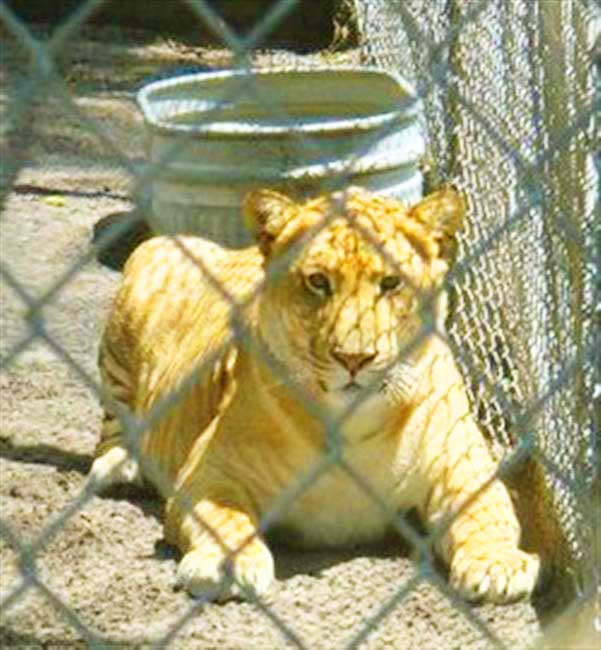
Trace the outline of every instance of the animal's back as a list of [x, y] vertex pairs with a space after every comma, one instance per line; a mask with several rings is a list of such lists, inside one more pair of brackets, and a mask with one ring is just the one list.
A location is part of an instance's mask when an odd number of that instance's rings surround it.
[[[262, 280], [261, 258], [256, 247], [235, 251], [223, 249], [216, 244], [197, 237], [156, 237], [142, 244], [133, 254], [124, 268], [123, 280], [109, 315], [100, 350], [100, 369], [106, 396], [104, 424], [96, 454], [98, 458], [113, 448], [113, 455], [126, 457], [122, 421], [117, 415], [114, 399], [139, 419], [158, 411], [161, 400], [180, 389], [182, 381], [196, 370], [196, 379], [188, 390], [181, 391], [182, 409], [168, 409], [136, 442], [145, 454], [160, 459], [165, 476], [172, 480], [199, 432], [203, 431], [214, 416], [224, 388], [226, 368], [222, 367], [232, 332], [232, 317], [244, 314], [247, 318], [252, 310], [243, 307]], [[138, 474], [137, 464], [125, 460], [122, 469], [127, 480]]]

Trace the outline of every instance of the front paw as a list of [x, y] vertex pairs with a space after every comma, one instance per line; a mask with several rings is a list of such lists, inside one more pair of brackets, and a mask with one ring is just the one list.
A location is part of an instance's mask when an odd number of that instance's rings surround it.
[[454, 555], [450, 567], [450, 585], [469, 601], [485, 601], [497, 603], [505, 603], [515, 601], [529, 596], [535, 587], [539, 572], [540, 561], [537, 555], [530, 554], [515, 548], [483, 546], [476, 548], [459, 548]]
[[187, 590], [191, 596], [211, 600], [223, 601], [233, 598], [248, 600], [254, 595], [260, 596], [266, 593], [274, 580], [274, 562], [270, 551], [261, 540], [255, 539], [249, 543], [239, 552], [231, 555], [231, 571], [227, 571], [228, 560], [220, 547], [211, 542], [198, 547], [184, 555], [177, 569], [177, 585]]

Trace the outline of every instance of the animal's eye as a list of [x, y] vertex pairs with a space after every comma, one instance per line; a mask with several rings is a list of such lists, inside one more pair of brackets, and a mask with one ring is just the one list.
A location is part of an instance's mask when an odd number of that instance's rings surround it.
[[321, 295], [325, 295], [327, 296], [331, 295], [331, 287], [330, 282], [327, 276], [323, 273], [319, 272], [309, 274], [306, 278], [306, 283], [309, 288], [313, 291]]
[[394, 290], [400, 286], [401, 282], [401, 277], [394, 275], [390, 275], [382, 278], [380, 282], [380, 288], [383, 293], [390, 292]]

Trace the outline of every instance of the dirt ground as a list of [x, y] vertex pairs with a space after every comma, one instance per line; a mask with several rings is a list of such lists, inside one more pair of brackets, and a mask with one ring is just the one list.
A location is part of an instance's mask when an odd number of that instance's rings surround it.
[[[3, 150], [8, 171], [23, 162], [0, 213], [2, 263], [7, 271], [1, 285], [1, 354], [6, 363], [0, 377], [2, 395], [0, 417], [0, 590], [3, 607], [0, 616], [0, 646], [21, 648], [106, 647], [147, 647], [154, 644], [180, 648], [239, 650], [288, 648], [471, 649], [494, 647], [484, 631], [488, 630], [509, 648], [529, 648], [541, 631], [535, 609], [527, 603], [504, 606], [459, 606], [423, 580], [406, 592], [404, 588], [415, 574], [410, 559], [391, 544], [349, 552], [297, 554], [283, 548], [276, 548], [277, 585], [265, 606], [238, 603], [199, 605], [173, 588], [177, 552], [163, 542], [159, 503], [149, 494], [131, 489], [115, 491], [108, 496], [82, 499], [81, 493], [99, 431], [101, 413], [95, 392], [97, 347], [104, 318], [120, 274], [97, 263], [91, 248], [93, 227], [102, 217], [131, 209], [128, 193], [132, 178], [123, 160], [134, 169], [144, 158], [142, 121], [133, 101], [134, 92], [148, 76], [178, 66], [228, 64], [228, 52], [178, 44], [149, 34], [94, 28], [71, 41], [58, 66], [80, 115], [69, 112], [65, 98], [55, 91], [42, 97], [34, 88], [34, 112], [26, 115], [18, 132], [4, 134]], [[3, 44], [1, 101], [5, 125], [21, 119], [7, 104], [27, 77], [27, 55], [9, 39]], [[33, 330], [45, 332], [52, 342], [30, 338]], [[43, 309], [32, 312], [30, 301], [42, 299]]]

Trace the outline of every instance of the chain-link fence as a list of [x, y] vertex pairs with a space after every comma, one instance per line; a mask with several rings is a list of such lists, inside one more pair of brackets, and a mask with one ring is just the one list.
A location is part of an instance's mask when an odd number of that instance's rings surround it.
[[[464, 192], [469, 204], [466, 227], [460, 237], [455, 264], [446, 284], [451, 294], [450, 339], [469, 388], [472, 407], [499, 463], [498, 473], [511, 487], [524, 531], [524, 546], [542, 555], [546, 576], [539, 600], [544, 611], [572, 601], [577, 612], [594, 598], [598, 577], [594, 548], [599, 540], [597, 463], [599, 376], [599, 257], [597, 125], [600, 6], [593, 0], [487, 1], [357, 0], [342, 3], [335, 19], [339, 41], [354, 32], [360, 43], [354, 51], [330, 50], [305, 57], [266, 53], [258, 63], [266, 68], [282, 62], [292, 68], [368, 63], [402, 75], [414, 83], [423, 107], [428, 152], [422, 161], [427, 190], [451, 183]], [[144, 151], [125, 146], [131, 131], [142, 131], [140, 120], [130, 115], [115, 136], [112, 101], [119, 93], [131, 95], [158, 63], [128, 78], [117, 70], [92, 88], [107, 104], [99, 111], [80, 90], [88, 82], [62, 63], [104, 0], [83, 1], [51, 31], [34, 32], [5, 2], [0, 5], [4, 34], [26, 62], [18, 73], [4, 65], [2, 139], [3, 300], [20, 304], [20, 314], [3, 313], [2, 370], [6, 388], [3, 421], [33, 366], [23, 362], [40, 343], [61, 361], [72, 383], [105, 398], [88, 350], [100, 339], [94, 325], [77, 333], [91, 338], [73, 346], [68, 312], [61, 320], [64, 297], [77, 286], [88, 287], [94, 258], [108, 259], [125, 240], [127, 253], [148, 234], [143, 221], [151, 207], [151, 188], [170, 161], [184, 154], [190, 142], [181, 137], [163, 159], [148, 166]], [[397, 516], [364, 476], [345, 461], [339, 421], [319, 410], [324, 432], [324, 454], [281, 493], [258, 526], [264, 532], [318, 481], [337, 470], [389, 517], [390, 526], [412, 547], [414, 572], [378, 593], [382, 600], [360, 615], [358, 625], [333, 641], [323, 636], [318, 647], [410, 647], [408, 630], [380, 634], [392, 612], [427, 586], [455, 613], [454, 647], [504, 646], [517, 640], [491, 624], [496, 614], [467, 605], [449, 586], [430, 549], [443, 530], [423, 536], [406, 516]], [[63, 501], [63, 507], [30, 529], [12, 521], [8, 507], [0, 522], [2, 543], [12, 554], [13, 569], [3, 571], [2, 606], [7, 644], [54, 647], [68, 644], [38, 630], [27, 599], [34, 591], [64, 620], [74, 644], [93, 647], [129, 644], [180, 647], [182, 631], [200, 616], [212, 622], [206, 599], [181, 605], [166, 628], [155, 634], [147, 634], [148, 621], [138, 621], [130, 638], [90, 624], [87, 606], [49, 585], [38, 565], [46, 550], [100, 501], [80, 480]], [[68, 262], [50, 283], [37, 285], [25, 274], [15, 250], [29, 258], [49, 242], [19, 239], [27, 224], [14, 225], [14, 197], [36, 195], [60, 222], [65, 199], [60, 184], [44, 193], [44, 175], [54, 163], [67, 179], [75, 168], [84, 191], [114, 193], [123, 208], [127, 193], [135, 197], [137, 208], [112, 220], [97, 245], [67, 252]], [[185, 6], [228, 50], [227, 58], [211, 63], [244, 69], [257, 64], [257, 51], [299, 0], [274, 0], [241, 38], [206, 0], [186, 0]], [[138, 420], [116, 408], [130, 448], [165, 500], [174, 497], [174, 484], [163, 468], [152, 463], [139, 445], [144, 433], [185, 399], [185, 387], [200, 381], [220, 351], [193, 370], [190, 380]], [[275, 594], [273, 599], [248, 593], [252, 606], [275, 632], [275, 636], [214, 642], [214, 647], [317, 647], [297, 630], [284, 608], [297, 606], [298, 594]], [[316, 406], [283, 362], [273, 359], [245, 327], [242, 306], [233, 310], [231, 336], [235, 344], [260, 356], [278, 378], [291, 386], [307, 412], [315, 413]], [[48, 105], [58, 106], [70, 122], [69, 133], [48, 129], [43, 151], [37, 148], [38, 122]], [[11, 429], [2, 448], [7, 459], [35, 462], [41, 451], [34, 430], [27, 455], [10, 441]], [[253, 95], [276, 120], [293, 122], [282, 106], [264, 100], [250, 84], [240, 84], [240, 96]], [[98, 551], [90, 578], [102, 584], [103, 556], [92, 541], [99, 533], [94, 518], [82, 543]], [[9, 465], [5, 466], [3, 497], [18, 499], [23, 485], [12, 485]], [[354, 170], [352, 159], [333, 184], [344, 189]], [[52, 419], [52, 389], [42, 398], [42, 415]], [[210, 268], [202, 269], [227, 299], [232, 299]], [[93, 152], [83, 167], [77, 148], [83, 143]], [[90, 466], [77, 453], [62, 467]], [[430, 333], [425, 326], [407, 346], [409, 351]], [[199, 52], [190, 46], [183, 59], [194, 66]], [[477, 632], [477, 640], [466, 642], [465, 625]], [[51, 142], [64, 150], [61, 159], [53, 159]], [[181, 509], [190, 508], [189, 495], [179, 495]], [[123, 66], [140, 52], [126, 49]], [[52, 224], [34, 222], [52, 237]], [[122, 605], [109, 582], [115, 610]], [[302, 145], [311, 150], [316, 144], [308, 135]], [[85, 66], [86, 51], [79, 51], [76, 61]], [[117, 544], [106, 527], [106, 544]], [[183, 257], [192, 255], [180, 241]], [[36, 419], [35, 407], [24, 415]], [[16, 615], [30, 624], [16, 625]], [[354, 584], [358, 598], [366, 592]], [[89, 227], [89, 215], [79, 217]]]

